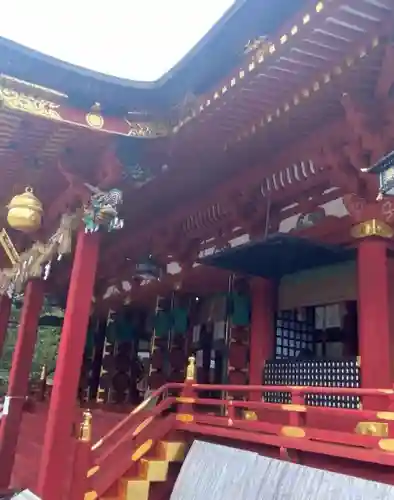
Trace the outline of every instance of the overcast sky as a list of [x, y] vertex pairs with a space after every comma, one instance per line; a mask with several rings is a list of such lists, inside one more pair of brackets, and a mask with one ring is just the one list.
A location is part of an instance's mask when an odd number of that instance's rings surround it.
[[160, 77], [179, 61], [203, 36], [234, 2], [233, 0], [62, 0], [13, 0], [11, 8], [4, 10], [0, 18], [0, 35], [52, 56], [87, 68], [123, 78], [152, 81]]

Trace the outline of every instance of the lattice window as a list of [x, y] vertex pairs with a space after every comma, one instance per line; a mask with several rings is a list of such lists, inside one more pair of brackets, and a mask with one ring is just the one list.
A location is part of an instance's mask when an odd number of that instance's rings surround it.
[[314, 313], [315, 311], [313, 307], [307, 307], [299, 310], [286, 310], [278, 312], [276, 320], [276, 331], [275, 354], [275, 359], [281, 359], [294, 358], [305, 352], [315, 353], [314, 344], [314, 338], [315, 322]]

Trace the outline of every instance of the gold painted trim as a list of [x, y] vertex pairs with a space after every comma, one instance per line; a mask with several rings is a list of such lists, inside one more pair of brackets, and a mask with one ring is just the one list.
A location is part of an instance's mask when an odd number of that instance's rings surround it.
[[189, 404], [195, 403], [195, 398], [182, 397], [181, 395], [181, 397], [177, 397], [176, 400], [178, 403], [182, 403]]
[[194, 421], [194, 419], [193, 415], [187, 414], [177, 414], [176, 416], [176, 420], [185, 423], [189, 423]]
[[[368, 53], [380, 45], [380, 41], [379, 37], [375, 37], [368, 43], [358, 48], [353, 57], [347, 57], [342, 66], [336, 66], [330, 71], [325, 73], [320, 79], [315, 81], [311, 84], [309, 89], [304, 89], [297, 94], [293, 94], [292, 102], [286, 102], [277, 108], [276, 112], [265, 113], [259, 120], [251, 125], [251, 127], [241, 132], [235, 139], [238, 142], [254, 134], [261, 128], [273, 122], [274, 119], [283, 117], [291, 108], [299, 105], [301, 101], [310, 97], [329, 83], [335, 78], [341, 75], [347, 68], [352, 67], [357, 59], [364, 57]], [[193, 109], [190, 114], [179, 121], [173, 128], [173, 133], [176, 134], [193, 119], [210, 107], [211, 101], [216, 100], [215, 96], [216, 94], [218, 99], [225, 95], [242, 81], [245, 76], [246, 70], [241, 70], [231, 78], [230, 84], [226, 84], [215, 92], [213, 98], [208, 98], [205, 103], [200, 104], [197, 108]], [[247, 73], [260, 69], [259, 67], [267, 58], [276, 53], [276, 48], [275, 44], [270, 44], [267, 53], [257, 56], [253, 64], [249, 64]], [[287, 35], [286, 41], [291, 39], [289, 34], [283, 34], [276, 46], [281, 45]], [[308, 24], [312, 17], [307, 13], [303, 18], [302, 24]], [[293, 26], [290, 34], [293, 36], [299, 32], [299, 26]], [[224, 145], [224, 150], [228, 149], [230, 143]]]
[[95, 466], [88, 470], [87, 474], [87, 478], [89, 478], [93, 476], [100, 468], [100, 466], [96, 465], [98, 466]]
[[154, 419], [154, 417], [152, 416], [143, 421], [135, 430], [132, 434], [133, 437], [137, 436], [140, 432], [146, 428]]
[[84, 495], [84, 500], [96, 500], [98, 497], [98, 495], [96, 491], [93, 490], [88, 492]]
[[141, 122], [131, 121], [127, 119], [116, 119], [116, 126], [110, 124], [106, 126], [108, 122], [114, 121], [114, 117], [105, 117], [94, 111], [89, 113], [84, 116], [84, 111], [80, 109], [76, 110], [80, 116], [79, 120], [73, 119], [69, 119], [72, 109], [47, 99], [39, 98], [24, 92], [20, 92], [12, 88], [6, 87], [0, 84], [0, 101], [3, 106], [14, 111], [27, 113], [39, 117], [79, 127], [83, 127], [116, 135], [120, 135], [144, 139], [152, 139], [169, 135], [170, 130], [167, 124], [158, 122]]
[[242, 83], [246, 75], [260, 69], [260, 66], [266, 61], [270, 61], [272, 57], [278, 57], [277, 50], [285, 44], [290, 43], [295, 38], [299, 38], [304, 26], [308, 24], [316, 15], [318, 17], [324, 6], [323, 2], [319, 2], [307, 13], [299, 16], [298, 22], [290, 27], [289, 31], [280, 33], [275, 43], [272, 41], [267, 41], [264, 37], [249, 41], [245, 47], [245, 52], [248, 56], [244, 66], [239, 68], [223, 83], [209, 94], [204, 103], [200, 103], [194, 109], [190, 110], [189, 114], [180, 121], [174, 128], [174, 134], [183, 126], [197, 116], [210, 107], [212, 101], [220, 100], [224, 95], [235, 87]]
[[385, 420], [394, 421], [394, 412], [388, 412], [382, 411], [384, 412], [378, 412], [376, 415], [377, 418], [383, 420]]
[[388, 437], [389, 432], [388, 429], [388, 424], [384, 422], [359, 422], [355, 429], [355, 433], [361, 435], [365, 436], [384, 437]]
[[[151, 395], [136, 407], [130, 414], [130, 415], [134, 415], [138, 413], [146, 407], [152, 400], [153, 402], [154, 397]], [[155, 397], [157, 397], [156, 395]]]
[[90, 112], [85, 116], [86, 122], [91, 128], [97, 129], [99, 130], [103, 128], [104, 124], [104, 118], [99, 114]]
[[133, 453], [133, 454], [131, 458], [132, 461], [137, 461], [143, 456], [152, 448], [153, 444], [153, 441], [154, 440], [150, 439], [146, 441]]
[[306, 436], [305, 430], [304, 429], [300, 427], [290, 426], [283, 426], [280, 431], [283, 436], [295, 438], [302, 438]]
[[393, 452], [394, 452], [394, 439], [380, 439], [378, 443], [379, 448], [384, 451]]
[[257, 415], [254, 411], [246, 410], [243, 414], [244, 419], [250, 421], [257, 421], [258, 419]]
[[104, 441], [105, 440], [101, 439], [97, 441], [91, 448], [92, 452], [93, 451], [97, 450], [101, 445], [102, 447], [102, 445]]
[[357, 239], [361, 239], [369, 237], [379, 237], [383, 238], [390, 239], [394, 236], [394, 232], [392, 228], [386, 223], [377, 219], [370, 219], [370, 220], [362, 222], [354, 226], [351, 230], [351, 236]]
[[281, 409], [285, 411], [299, 412], [302, 413], [307, 411], [307, 407], [305, 405], [293, 404], [283, 404], [282, 406], [281, 404]]

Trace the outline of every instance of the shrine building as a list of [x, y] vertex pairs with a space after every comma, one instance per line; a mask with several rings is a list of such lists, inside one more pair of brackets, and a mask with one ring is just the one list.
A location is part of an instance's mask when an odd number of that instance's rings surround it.
[[[393, 485], [394, 309], [394, 41], [394, 5], [390, 0], [238, 1], [185, 58], [157, 82], [148, 84], [114, 78], [66, 63], [0, 38], [0, 198], [2, 206], [0, 294], [0, 354], [5, 341], [13, 301], [24, 301], [0, 424], [0, 488], [28, 488], [44, 499], [168, 500], [191, 443], [198, 439], [253, 451], [264, 456]], [[45, 367], [41, 380], [28, 381], [44, 299], [65, 310], [53, 384], [47, 384]]]

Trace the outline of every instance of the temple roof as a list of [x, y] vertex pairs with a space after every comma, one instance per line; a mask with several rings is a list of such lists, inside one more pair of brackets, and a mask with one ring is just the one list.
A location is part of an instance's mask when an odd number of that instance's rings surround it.
[[[272, 0], [250, 0], [237, 4], [237, 13], [220, 22], [194, 50], [165, 77], [155, 83], [144, 84], [116, 79], [63, 63], [0, 38], [0, 68], [5, 74], [61, 91], [57, 93], [0, 76], [0, 162], [2, 166], [0, 208], [27, 186], [32, 186], [45, 207], [45, 231], [49, 233], [61, 214], [80, 199], [79, 189], [85, 182], [101, 188], [122, 187], [125, 202], [123, 207], [127, 228], [121, 240], [106, 234], [99, 274], [100, 283], [129, 270], [132, 261], [154, 248], [169, 256], [178, 242], [209, 238], [219, 216], [223, 228], [230, 221], [237, 197], [255, 199], [265, 206], [262, 188], [271, 190], [270, 203], [287, 202], [283, 194], [289, 168], [295, 165], [311, 164], [320, 152], [311, 150], [310, 133], [327, 134], [342, 146], [348, 128], [344, 119], [346, 96], [359, 98], [366, 107], [370, 106], [387, 56], [388, 36], [392, 31], [392, 0], [350, 0], [345, 4], [339, 0], [313, 3], [279, 1], [274, 8]], [[271, 35], [263, 48], [243, 54], [245, 41], [265, 32], [264, 2], [276, 13], [281, 5], [282, 13], [269, 26]], [[157, 111], [180, 103], [187, 92], [203, 94], [171, 118]], [[286, 2], [294, 7], [296, 15], [284, 14]], [[139, 106], [147, 112], [131, 115], [124, 113]], [[101, 102], [102, 108], [93, 106], [94, 102]], [[248, 13], [242, 18], [242, 7]]]
[[[134, 109], [143, 109], [149, 112], [170, 107], [180, 102], [187, 94], [200, 95], [210, 90], [244, 58], [244, 48], [248, 40], [261, 36], [269, 36], [274, 33], [307, 2], [303, 0], [262, 0], [236, 0], [233, 5], [191, 51], [168, 72], [155, 82], [139, 82], [113, 77], [70, 64], [25, 47], [7, 39], [0, 37], [0, 65], [3, 73], [66, 93], [74, 106], [85, 108], [90, 106], [95, 102], [100, 102], [103, 109], [112, 114], [121, 114]], [[144, 43], [137, 41], [131, 42], [126, 35], [127, 43]]]

